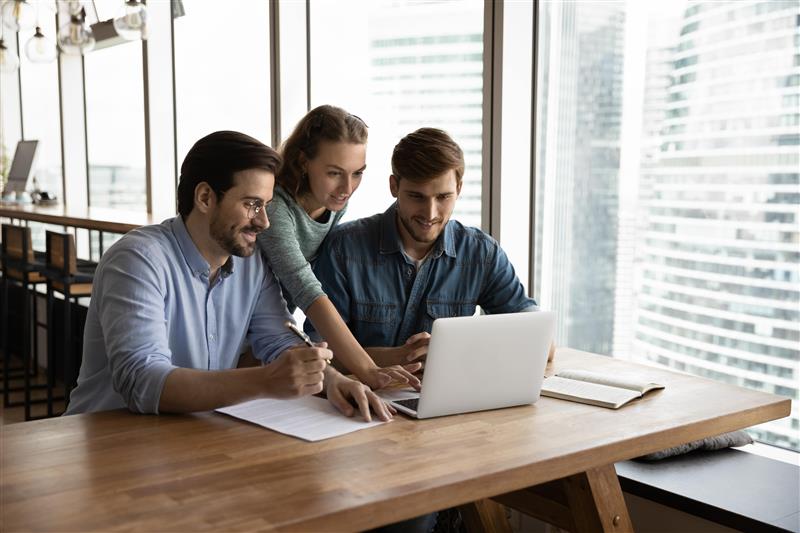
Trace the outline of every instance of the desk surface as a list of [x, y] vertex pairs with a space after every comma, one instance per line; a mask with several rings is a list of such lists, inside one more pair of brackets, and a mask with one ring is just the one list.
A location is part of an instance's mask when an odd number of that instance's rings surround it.
[[134, 212], [102, 207], [66, 207], [62, 205], [42, 206], [27, 204], [15, 204], [1, 203], [0, 208], [0, 217], [18, 219], [58, 225], [116, 233], [124, 233], [141, 226], [161, 222], [165, 217], [156, 217], [143, 212]]
[[568, 367], [596, 368], [623, 374], [641, 373], [667, 386], [617, 411], [543, 397], [536, 405], [418, 421], [400, 417], [390, 424], [315, 443], [306, 443], [214, 412], [182, 416], [143, 416], [117, 411], [14, 424], [2, 428], [1, 522], [6, 530], [105, 530], [110, 529], [175, 530], [361, 530], [546, 482], [684, 442], [745, 427], [790, 414], [789, 399], [562, 348], [547, 372]]

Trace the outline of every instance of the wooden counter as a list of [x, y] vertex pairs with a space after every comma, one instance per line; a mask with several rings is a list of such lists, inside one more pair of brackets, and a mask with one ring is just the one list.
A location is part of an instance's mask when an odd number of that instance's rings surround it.
[[86, 229], [114, 233], [125, 233], [138, 227], [160, 222], [168, 216], [158, 217], [142, 212], [135, 212], [103, 207], [71, 207], [67, 208], [62, 205], [44, 206], [29, 204], [13, 204], [0, 202], [0, 218], [7, 218]]

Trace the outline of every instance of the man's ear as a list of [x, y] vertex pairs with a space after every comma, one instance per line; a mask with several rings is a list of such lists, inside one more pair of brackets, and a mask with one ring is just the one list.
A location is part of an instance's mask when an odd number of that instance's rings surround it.
[[459, 181], [457, 184], [457, 196], [460, 196], [461, 189], [462, 187], [463, 181]]
[[194, 196], [194, 207], [204, 214], [208, 213], [211, 208], [216, 204], [217, 200], [216, 194], [210, 186], [205, 182], [201, 182], [195, 187]]
[[399, 181], [394, 175], [390, 175], [390, 190], [393, 197], [396, 198], [398, 197], [399, 189]]

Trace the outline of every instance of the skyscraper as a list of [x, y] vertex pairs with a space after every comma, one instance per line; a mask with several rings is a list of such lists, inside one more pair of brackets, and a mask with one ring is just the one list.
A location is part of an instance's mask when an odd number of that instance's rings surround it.
[[479, 227], [481, 223], [483, 64], [483, 3], [474, 1], [453, 2], [422, 2], [410, 4], [391, 2], [377, 2], [371, 5], [369, 20], [370, 44], [370, 74], [371, 92], [382, 115], [394, 117], [390, 122], [395, 129], [390, 136], [392, 145], [404, 135], [422, 126], [431, 126], [446, 129], [464, 151], [466, 167], [461, 195], [453, 216], [465, 224]]
[[800, 441], [797, 405], [800, 370], [800, 155], [800, 55], [798, 51], [800, 12], [797, 2], [696, 2], [687, 8], [673, 48], [665, 113], [660, 120], [659, 149], [653, 160], [643, 162], [642, 179], [653, 185], [643, 189], [642, 202], [646, 215], [636, 253], [638, 262], [633, 357], [717, 380], [794, 398], [792, 417], [754, 429], [761, 440], [798, 449]]

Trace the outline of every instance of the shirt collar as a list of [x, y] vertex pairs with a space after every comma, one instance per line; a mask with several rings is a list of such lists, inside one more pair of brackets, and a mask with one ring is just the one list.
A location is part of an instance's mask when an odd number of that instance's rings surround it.
[[[401, 238], [397, 228], [396, 215], [397, 203], [396, 201], [381, 215], [380, 224], [380, 253], [387, 254], [400, 252], [403, 250]], [[433, 257], [439, 257], [443, 253], [454, 258], [456, 257], [452, 220], [447, 223], [444, 230], [437, 240], [429, 255]]]
[[[172, 219], [171, 227], [184, 258], [193, 275], [203, 275], [207, 278], [210, 274], [210, 265], [200, 252], [190, 235], [181, 216], [180, 215]], [[232, 274], [234, 269], [233, 255], [226, 262], [220, 269], [220, 277], [225, 278]]]

